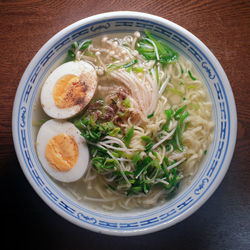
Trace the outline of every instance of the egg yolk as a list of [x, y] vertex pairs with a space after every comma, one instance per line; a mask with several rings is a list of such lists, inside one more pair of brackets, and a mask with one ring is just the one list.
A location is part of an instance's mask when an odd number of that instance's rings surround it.
[[51, 167], [55, 168], [59, 171], [69, 171], [75, 164], [77, 162], [79, 153], [77, 143], [76, 143], [74, 138], [73, 137], [66, 134], [59, 134], [52, 138], [48, 143], [45, 150], [45, 156]]
[[53, 96], [55, 103], [55, 105], [59, 108], [67, 108], [83, 103], [86, 95], [86, 86], [84, 82], [80, 80], [81, 79], [77, 76], [72, 74], [68, 74], [61, 77], [56, 83], [53, 90]]

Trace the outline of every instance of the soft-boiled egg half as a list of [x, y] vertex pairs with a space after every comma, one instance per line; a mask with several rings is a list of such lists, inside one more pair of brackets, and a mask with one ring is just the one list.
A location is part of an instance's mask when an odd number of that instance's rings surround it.
[[50, 175], [57, 180], [64, 182], [73, 182], [81, 178], [85, 172], [87, 168], [89, 160], [89, 153], [87, 145], [84, 138], [81, 136], [80, 132], [72, 123], [62, 120], [51, 119], [43, 124], [40, 129], [38, 133], [36, 146], [37, 150], [38, 157], [43, 167], [47, 172]]
[[89, 103], [93, 96], [95, 92], [97, 85], [97, 77], [96, 72], [93, 66], [87, 62], [81, 61], [71, 61], [61, 65], [52, 72], [47, 79], [44, 84], [42, 88], [41, 95], [41, 104], [46, 114], [53, 118], [60, 119], [66, 119], [71, 117], [83, 110], [85, 106]]

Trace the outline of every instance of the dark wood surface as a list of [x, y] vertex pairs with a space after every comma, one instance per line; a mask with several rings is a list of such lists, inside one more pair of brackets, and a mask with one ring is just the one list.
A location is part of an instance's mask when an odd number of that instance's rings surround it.
[[[250, 115], [250, 8], [249, 1], [230, 1], [210, 0], [200, 1], [196, 0], [188, 1], [147, 0], [133, 1], [95, 1], [91, 0], [87, 1], [74, 0], [68, 1], [53, 1], [31, 0], [7, 1], [0, 0], [0, 46], [1, 50], [0, 63], [0, 170], [1, 225], [4, 234], [1, 234], [1, 245], [7, 242], [6, 249], [16, 249], [15, 244], [20, 249], [158, 249], [250, 249], [250, 151], [249, 147]], [[61, 29], [78, 20], [99, 13], [118, 10], [130, 10], [146, 12], [166, 18], [184, 27], [203, 41], [219, 60], [227, 75], [231, 84], [236, 101], [238, 116], [238, 132], [235, 152], [228, 172], [222, 183], [211, 198], [194, 214], [184, 221], [168, 229], [145, 236], [124, 238], [101, 235], [79, 228], [64, 220], [45, 205], [28, 183], [23, 174], [15, 154], [11, 131], [11, 122], [12, 108], [16, 89], [23, 73], [28, 64], [35, 54], [46, 41]]]

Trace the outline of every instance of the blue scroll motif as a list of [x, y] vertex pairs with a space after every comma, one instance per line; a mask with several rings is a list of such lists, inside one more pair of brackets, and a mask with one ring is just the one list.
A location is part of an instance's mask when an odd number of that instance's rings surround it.
[[209, 180], [206, 176], [206, 178], [203, 178], [199, 186], [198, 185], [198, 189], [197, 187], [194, 192], [196, 195], [200, 195], [200, 192], [203, 188], [204, 190], [205, 185], [209, 182]]
[[105, 23], [107, 24], [104, 24], [96, 26], [93, 26], [89, 29], [93, 32], [94, 32], [98, 30], [105, 29], [106, 29], [106, 30], [110, 28], [111, 24], [110, 26], [110, 23]]
[[97, 222], [97, 220], [93, 217], [89, 217], [85, 215], [82, 213], [77, 213], [77, 218], [81, 220], [82, 221], [88, 222], [88, 223], [92, 224], [96, 224]]
[[207, 63], [208, 62], [203, 61], [205, 62], [202, 62], [202, 65], [201, 63], [203, 70], [204, 68], [207, 73], [209, 78], [212, 80], [216, 77], [215, 76], [212, 72]]
[[26, 116], [25, 118], [26, 114], [26, 109], [23, 105], [21, 108], [21, 120], [20, 125], [23, 129], [24, 128], [26, 123], [25, 120]]

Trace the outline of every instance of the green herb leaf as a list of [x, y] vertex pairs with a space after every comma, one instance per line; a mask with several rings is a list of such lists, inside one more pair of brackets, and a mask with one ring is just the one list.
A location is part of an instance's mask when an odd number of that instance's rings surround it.
[[[173, 62], [171, 61], [176, 61], [178, 57], [178, 54], [164, 42], [155, 38], [155, 37], [151, 35], [149, 31], [145, 30], [145, 32], [146, 38], [150, 39], [156, 46], [158, 51], [159, 57], [159, 62], [164, 66], [168, 63]], [[144, 38], [140, 38], [142, 39], [139, 39], [136, 45], [136, 48], [140, 54], [141, 54], [148, 60], [156, 60], [156, 53], [154, 47], [150, 41]]]
[[79, 50], [82, 51], [86, 50], [92, 42], [92, 40], [89, 40], [84, 42]]
[[129, 148], [129, 145], [132, 139], [134, 130], [134, 126], [132, 126], [127, 132], [124, 137], [123, 140], [127, 148], [128, 146]]

